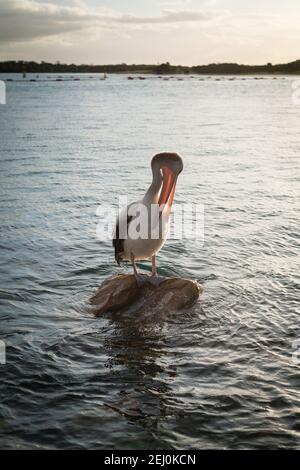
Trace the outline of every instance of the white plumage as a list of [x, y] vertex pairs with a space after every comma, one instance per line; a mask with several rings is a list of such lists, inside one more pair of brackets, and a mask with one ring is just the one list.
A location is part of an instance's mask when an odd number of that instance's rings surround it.
[[153, 157], [151, 164], [153, 177], [152, 182], [144, 197], [139, 201], [130, 205], [122, 211], [117, 221], [113, 243], [115, 250], [115, 256], [118, 263], [121, 261], [132, 261], [135, 275], [139, 276], [136, 270], [135, 261], [144, 260], [152, 258], [152, 272], [153, 276], [157, 276], [155, 262], [155, 257], [166, 241], [169, 225], [171, 208], [174, 196], [176, 183], [178, 175], [183, 170], [183, 162], [181, 157], [175, 153], [162, 153]]

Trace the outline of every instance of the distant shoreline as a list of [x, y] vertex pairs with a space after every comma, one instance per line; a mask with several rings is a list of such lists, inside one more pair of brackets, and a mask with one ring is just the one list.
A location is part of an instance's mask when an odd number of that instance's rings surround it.
[[104, 73], [135, 74], [173, 75], [183, 74], [181, 75], [230, 75], [279, 74], [277, 75], [288, 74], [295, 75], [300, 74], [300, 60], [285, 64], [278, 64], [274, 65], [270, 63], [263, 65], [247, 65], [232, 63], [215, 63], [207, 65], [189, 66], [173, 65], [168, 62], [158, 65], [133, 64], [133, 65], [124, 64], [106, 65], [85, 65], [67, 64], [42, 62], [12, 61], [4, 61], [0, 62], [0, 73]]

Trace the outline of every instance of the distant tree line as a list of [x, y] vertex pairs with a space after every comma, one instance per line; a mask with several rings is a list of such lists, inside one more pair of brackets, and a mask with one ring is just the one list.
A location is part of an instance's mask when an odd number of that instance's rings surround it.
[[0, 62], [0, 73], [21, 73], [25, 72], [30, 73], [144, 73], [142, 74], [151, 73], [160, 75], [169, 74], [167, 75], [178, 74], [234, 74], [273, 73], [295, 74], [300, 73], [300, 59], [291, 63], [274, 65], [270, 63], [263, 65], [244, 65], [233, 63], [214, 63], [207, 65], [190, 66], [172, 65], [168, 62], [158, 65], [135, 64], [129, 65], [125, 63], [112, 65], [89, 65], [63, 64], [59, 62], [54, 63], [26, 61], [10, 61]]

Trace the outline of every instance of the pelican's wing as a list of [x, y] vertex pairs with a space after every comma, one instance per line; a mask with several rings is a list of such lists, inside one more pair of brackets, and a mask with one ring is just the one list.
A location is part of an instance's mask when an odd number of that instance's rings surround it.
[[127, 225], [127, 229], [126, 231], [128, 234], [128, 226], [133, 217], [128, 215], [128, 210], [130, 206], [127, 207], [127, 208], [123, 210], [117, 219], [112, 243], [115, 250], [115, 259], [119, 266], [122, 259], [122, 254], [124, 251], [124, 243], [125, 239], [124, 238], [120, 238], [120, 218], [126, 220]]

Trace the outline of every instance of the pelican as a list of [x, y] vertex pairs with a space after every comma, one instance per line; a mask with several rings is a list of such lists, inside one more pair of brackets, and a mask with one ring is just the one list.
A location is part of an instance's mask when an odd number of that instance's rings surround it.
[[[176, 184], [178, 176], [183, 169], [183, 159], [176, 153], [158, 153], [153, 157], [151, 162], [152, 176], [152, 182], [142, 199], [127, 206], [120, 214], [117, 220], [114, 233], [113, 244], [116, 262], [120, 265], [120, 261], [131, 261], [135, 277], [139, 285], [143, 284], [148, 281], [154, 285], [159, 285], [163, 278], [158, 276], [156, 266], [156, 256], [166, 241], [169, 225], [171, 209], [174, 197]], [[138, 273], [135, 261], [146, 260], [152, 258], [152, 276], [146, 276]]]

